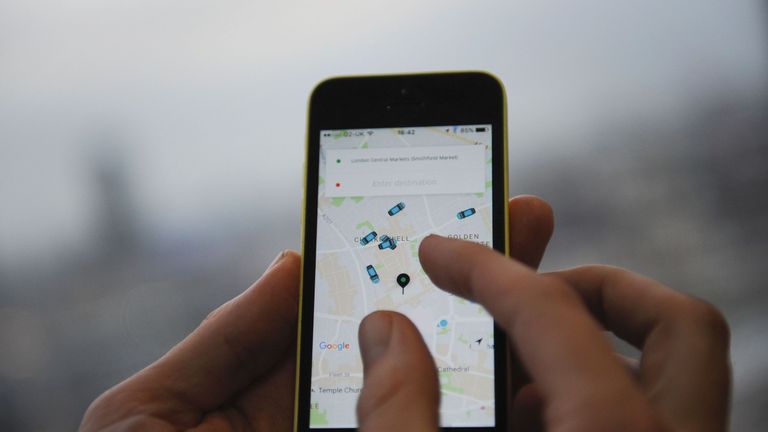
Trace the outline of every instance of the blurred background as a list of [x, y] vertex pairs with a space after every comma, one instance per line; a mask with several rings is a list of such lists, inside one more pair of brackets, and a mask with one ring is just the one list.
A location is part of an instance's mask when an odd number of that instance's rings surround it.
[[509, 101], [510, 192], [544, 196], [556, 210], [557, 228], [542, 269], [598, 262], [625, 266], [717, 304], [732, 323], [734, 381], [733, 430], [768, 430], [768, 293], [765, 289], [768, 249], [768, 14], [765, 1], [674, 0], [449, 2], [441, 1], [186, 1], [0, 0], [0, 431], [74, 431], [91, 399], [155, 359], [195, 327], [208, 312], [249, 285], [282, 248], [299, 248], [302, 167], [307, 97], [315, 83], [330, 75], [464, 69], [491, 70], [505, 82]]

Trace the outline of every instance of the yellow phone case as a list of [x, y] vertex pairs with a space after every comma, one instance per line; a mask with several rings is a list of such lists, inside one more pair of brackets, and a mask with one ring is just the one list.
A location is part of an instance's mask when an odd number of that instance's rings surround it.
[[[403, 75], [405, 74], [387, 74], [353, 75], [330, 77], [318, 83], [308, 97], [305, 133], [305, 155], [303, 169], [303, 188], [301, 214], [301, 252], [300, 285], [298, 304], [297, 340], [296, 357], [293, 431], [298, 432], [298, 406], [301, 346], [303, 310], [304, 274], [304, 267], [306, 226], [307, 178], [307, 171], [310, 139], [309, 135], [310, 103], [311, 96], [317, 87], [327, 80], [339, 78], [347, 78], [373, 76], [390, 76]], [[410, 73], [404, 75], [426, 75], [476, 72], [491, 76], [499, 83], [502, 92], [503, 108], [503, 148], [504, 170], [504, 193], [505, 203], [509, 200], [508, 185], [508, 143], [507, 120], [507, 105], [506, 90], [502, 81], [494, 74], [484, 71], [443, 71], [441, 72], [432, 72]], [[504, 220], [504, 249], [505, 255], [509, 256], [509, 220], [507, 216]]]

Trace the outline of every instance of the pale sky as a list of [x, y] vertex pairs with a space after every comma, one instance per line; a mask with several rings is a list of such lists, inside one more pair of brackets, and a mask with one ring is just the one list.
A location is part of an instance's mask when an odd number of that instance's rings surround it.
[[[330, 75], [484, 68], [500, 76], [508, 90], [511, 157], [533, 152], [557, 156], [575, 136], [582, 143], [600, 129], [633, 121], [654, 122], [682, 116], [717, 95], [748, 95], [767, 84], [765, 9], [761, 1], [564, 1], [282, 1], [105, 1], [2, 0], [0, 6], [0, 263], [11, 264], [45, 255], [48, 251], [81, 245], [94, 224], [93, 161], [104, 153], [122, 155], [142, 221], [153, 231], [190, 231], [239, 211], [252, 215], [265, 201], [297, 212], [300, 207], [306, 100], [314, 84]], [[105, 130], [115, 136], [109, 147], [95, 139]]]

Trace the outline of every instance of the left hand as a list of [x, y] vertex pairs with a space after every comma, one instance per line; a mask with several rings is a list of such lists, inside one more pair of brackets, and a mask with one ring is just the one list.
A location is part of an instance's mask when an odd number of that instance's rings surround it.
[[300, 257], [295, 251], [285, 251], [279, 255], [261, 278], [243, 293], [213, 311], [198, 328], [156, 362], [106, 392], [93, 402], [85, 414], [80, 431], [118, 431], [241, 430], [291, 431], [293, 416], [296, 331]]

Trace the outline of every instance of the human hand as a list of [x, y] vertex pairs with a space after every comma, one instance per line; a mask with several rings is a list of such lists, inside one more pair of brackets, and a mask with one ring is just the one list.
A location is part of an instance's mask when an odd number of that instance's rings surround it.
[[[296, 332], [300, 257], [295, 252], [287, 251], [280, 255], [260, 279], [240, 295], [212, 312], [196, 330], [155, 363], [104, 393], [90, 405], [81, 424], [81, 431], [129, 430], [238, 430], [291, 431], [293, 419]], [[535, 197], [516, 197], [509, 202], [511, 255], [535, 267], [539, 262], [552, 231], [552, 214], [548, 205]]]
[[80, 427], [81, 431], [175, 431], [179, 429], [205, 431], [234, 430], [291, 431], [293, 416], [296, 332], [300, 258], [296, 252], [286, 251], [279, 255], [261, 278], [241, 294], [213, 311], [198, 328], [156, 362], [106, 392], [93, 402], [86, 413]]
[[[403, 315], [392, 312], [376, 312], [365, 318], [361, 324], [359, 332], [360, 344], [364, 367], [364, 385], [357, 405], [358, 421], [361, 430], [374, 431], [425, 431], [437, 429], [439, 396], [435, 364], [415, 326]], [[554, 224], [552, 210], [546, 202], [534, 196], [521, 196], [511, 199], [508, 207], [510, 256], [533, 269], [538, 267], [552, 233]], [[518, 367], [518, 373], [512, 370], [513, 389], [519, 387], [513, 383], [523, 380]], [[494, 253], [488, 248], [477, 246], [489, 253]], [[516, 358], [512, 352], [511, 361], [516, 365]]]
[[[604, 266], [589, 266], [541, 275], [528, 267], [480, 245], [431, 235], [422, 241], [419, 253], [423, 268], [438, 287], [483, 305], [505, 331], [530, 381], [513, 389], [510, 410], [512, 430], [585, 431], [722, 431], [727, 429], [730, 382], [728, 326], [720, 313], [710, 305], [625, 270]], [[414, 326], [404, 316], [390, 312], [378, 312], [367, 317], [361, 326], [360, 341], [365, 371], [365, 384], [357, 407], [361, 431], [382, 431], [437, 430], [439, 395], [434, 363]], [[602, 330], [607, 329], [643, 351], [635, 376], [613, 350]]]

